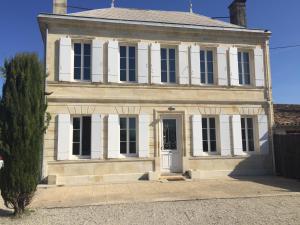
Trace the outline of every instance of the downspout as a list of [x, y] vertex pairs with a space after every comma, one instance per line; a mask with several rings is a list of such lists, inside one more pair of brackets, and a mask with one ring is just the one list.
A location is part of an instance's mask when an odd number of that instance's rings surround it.
[[269, 131], [270, 137], [269, 135], [269, 140], [270, 146], [269, 144], [269, 149], [271, 153], [273, 166], [273, 173], [275, 176], [276, 172], [275, 159], [273, 134], [274, 122], [273, 100], [272, 95], [272, 88], [271, 73], [270, 54], [270, 46], [269, 48], [270, 42], [268, 38], [265, 43], [265, 61], [267, 66], [266, 71], [266, 85], [267, 91], [266, 89], [267, 105], [268, 109], [269, 125]]

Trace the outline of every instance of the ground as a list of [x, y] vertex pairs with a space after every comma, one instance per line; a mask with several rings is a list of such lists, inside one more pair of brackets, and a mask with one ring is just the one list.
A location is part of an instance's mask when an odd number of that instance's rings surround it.
[[146, 203], [124, 204], [111, 205], [91, 206], [68, 208], [38, 209], [29, 216], [26, 216], [20, 220], [5, 218], [0, 218], [0, 224], [4, 224], [8, 225], [12, 224], [61, 225], [67, 225], [88, 224], [86, 225], [101, 224], [109, 225], [118, 224], [126, 225], [155, 224], [185, 224], [201, 224], [205, 225], [216, 224], [226, 224], [231, 225], [238, 224], [257, 225], [262, 224], [283, 225], [281, 224], [300, 225], [300, 196], [280, 196], [278, 197], [266, 197], [248, 198], [226, 199], [218, 199], [187, 201], [166, 202]]
[[230, 225], [239, 224], [280, 224], [300, 225], [300, 181], [271, 177], [265, 178], [227, 179], [172, 182], [143, 182], [131, 183], [65, 187], [39, 187], [35, 198], [30, 206], [31, 212], [20, 219], [11, 219], [11, 211], [6, 210], [0, 201], [0, 224], [21, 224], [52, 225], [103, 224], [107, 225], [146, 224], [226, 224]]

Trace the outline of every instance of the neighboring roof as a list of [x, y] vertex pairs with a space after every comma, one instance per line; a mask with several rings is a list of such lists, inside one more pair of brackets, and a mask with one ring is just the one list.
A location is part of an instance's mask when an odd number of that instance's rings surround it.
[[108, 19], [128, 21], [149, 22], [174, 24], [185, 25], [205, 26], [218, 27], [233, 28], [246, 29], [243, 27], [239, 26], [229, 23], [204, 16], [194, 13], [186, 12], [170, 11], [148, 10], [133, 9], [123, 8], [104, 8], [102, 9], [97, 9], [68, 14], [71, 16], [86, 17], [104, 19]]
[[278, 127], [300, 127], [300, 105], [293, 105], [279, 104], [275, 104], [274, 107], [274, 115], [275, 125]]

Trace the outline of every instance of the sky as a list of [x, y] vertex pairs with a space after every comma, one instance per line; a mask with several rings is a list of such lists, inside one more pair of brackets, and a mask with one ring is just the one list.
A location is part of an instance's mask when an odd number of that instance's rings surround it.
[[[18, 52], [37, 52], [42, 60], [43, 56], [43, 44], [36, 17], [41, 12], [52, 13], [52, 0], [1, 0], [0, 15], [0, 25], [1, 29], [0, 42], [0, 66], [2, 66], [5, 59], [13, 56]], [[293, 45], [300, 45], [300, 0], [248, 0], [247, 7], [248, 24], [249, 28], [257, 28], [272, 30], [271, 47]], [[271, 50], [272, 83], [273, 85], [273, 99], [275, 103], [290, 104], [300, 104], [300, 47], [296, 48], [291, 48], [275, 50]], [[181, 11], [189, 11], [189, 0], [115, 0], [116, 7]], [[234, 0], [192, 0], [194, 12], [211, 17], [228, 16], [228, 5]], [[68, 5], [89, 8], [103, 8], [110, 7], [111, 0], [68, 0]], [[2, 88], [3, 80], [0, 80], [0, 93]], [[69, 9], [69, 13], [79, 10]]]

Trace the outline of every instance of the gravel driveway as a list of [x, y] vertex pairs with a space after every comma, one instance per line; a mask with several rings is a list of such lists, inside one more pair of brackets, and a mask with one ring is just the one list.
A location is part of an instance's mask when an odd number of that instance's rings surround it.
[[4, 224], [8, 225], [13, 224], [60, 225], [74, 225], [81, 224], [91, 225], [95, 224], [116, 225], [121, 225], [161, 224], [201, 224], [205, 225], [214, 224], [226, 224], [230, 225], [239, 224], [281, 224], [300, 225], [300, 196], [278, 196], [276, 197], [241, 198], [235, 199], [218, 199], [191, 201], [163, 202], [153, 203], [142, 203], [113, 205], [82, 207], [70, 208], [38, 209], [30, 215], [26, 216], [21, 219], [12, 219], [7, 217], [7, 212], [0, 210], [0, 224]]

